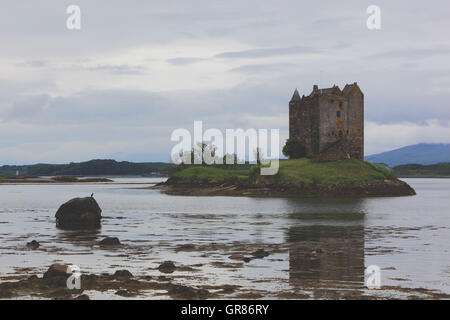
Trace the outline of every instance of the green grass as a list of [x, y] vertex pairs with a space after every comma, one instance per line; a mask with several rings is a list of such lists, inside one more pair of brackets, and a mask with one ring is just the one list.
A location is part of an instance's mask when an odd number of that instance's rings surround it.
[[0, 175], [0, 180], [5, 179], [6, 179], [6, 176], [1, 174]]
[[343, 182], [364, 182], [389, 178], [393, 176], [388, 169], [365, 162], [354, 159], [330, 162], [314, 162], [305, 158], [281, 161], [279, 173], [280, 179], [285, 181], [300, 182], [307, 184], [315, 182], [326, 185], [334, 185]]
[[241, 169], [229, 168], [225, 165], [222, 167], [217, 167], [197, 166], [188, 168], [178, 172], [173, 175], [181, 178], [188, 178], [209, 179], [218, 180], [218, 181], [236, 177], [240, 179], [247, 179], [251, 172], [252, 168], [246, 169]]
[[[355, 159], [329, 162], [314, 162], [306, 158], [286, 160], [280, 161], [280, 169], [277, 177], [282, 181], [310, 184], [315, 182], [324, 185], [334, 185], [343, 182], [366, 182], [394, 177], [389, 169], [366, 162], [360, 161]], [[245, 169], [227, 168], [226, 166], [220, 167], [195, 166], [178, 172], [174, 175], [181, 178], [211, 179], [218, 181], [234, 177], [241, 179], [247, 179], [256, 167]]]

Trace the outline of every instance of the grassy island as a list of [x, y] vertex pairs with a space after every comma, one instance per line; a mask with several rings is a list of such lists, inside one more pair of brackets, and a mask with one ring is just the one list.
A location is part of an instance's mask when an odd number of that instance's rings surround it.
[[398, 179], [388, 168], [370, 163], [354, 159], [326, 162], [316, 162], [306, 158], [287, 160], [281, 160], [279, 164], [279, 172], [272, 176], [261, 176], [259, 166], [241, 165], [187, 166], [177, 171], [165, 182], [155, 187], [164, 190], [167, 194], [188, 195], [198, 195], [205, 196], [210, 195], [239, 196], [271, 197], [324, 196], [393, 196], [414, 195], [415, 191], [405, 182]]
[[[378, 180], [390, 179], [394, 177], [393, 173], [387, 168], [358, 160], [354, 159], [329, 162], [314, 162], [306, 157], [301, 159], [281, 160], [279, 171], [276, 178], [280, 181], [308, 184], [315, 183], [326, 185], [335, 185], [344, 182], [368, 182]], [[238, 168], [236, 166], [223, 165], [219, 166], [197, 166], [189, 167], [174, 174], [175, 177], [186, 179], [210, 179], [218, 182], [232, 178], [247, 179], [255, 172], [258, 166]]]

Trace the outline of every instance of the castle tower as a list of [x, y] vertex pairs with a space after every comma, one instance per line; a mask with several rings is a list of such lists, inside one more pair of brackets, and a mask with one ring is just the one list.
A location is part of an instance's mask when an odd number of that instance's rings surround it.
[[296, 117], [295, 112], [300, 109], [301, 99], [297, 89], [296, 88], [291, 99], [289, 103], [289, 120], [290, 118], [289, 125], [289, 138], [291, 139], [295, 139], [296, 135], [296, 126], [300, 125], [297, 123], [296, 125], [295, 121]]
[[313, 157], [319, 160], [337, 160], [353, 158], [364, 160], [364, 95], [356, 83], [345, 86], [342, 91], [336, 84], [330, 88], [319, 89], [315, 84], [311, 93], [307, 96], [300, 96], [296, 88], [289, 104], [289, 138], [299, 141], [305, 148], [308, 157]]

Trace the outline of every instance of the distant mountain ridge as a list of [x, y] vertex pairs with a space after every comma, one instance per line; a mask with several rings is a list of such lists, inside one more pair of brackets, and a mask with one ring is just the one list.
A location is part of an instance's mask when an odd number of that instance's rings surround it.
[[450, 144], [440, 143], [442, 144], [420, 143], [381, 153], [373, 155], [366, 156], [364, 160], [376, 163], [384, 163], [391, 167], [406, 164], [417, 164], [428, 165], [432, 164], [450, 162]]
[[70, 175], [153, 175], [157, 174], [161, 175], [166, 173], [170, 163], [155, 162], [135, 163], [124, 161], [120, 162], [109, 159], [96, 159], [84, 162], [64, 164], [45, 164], [23, 165], [8, 165], [0, 166], [0, 174], [12, 176], [16, 175], [16, 171], [22, 176], [47, 176]]

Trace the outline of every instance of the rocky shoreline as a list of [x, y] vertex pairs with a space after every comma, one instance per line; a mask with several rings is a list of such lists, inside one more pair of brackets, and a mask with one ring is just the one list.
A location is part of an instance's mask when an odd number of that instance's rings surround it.
[[[104, 299], [110, 297], [116, 297], [132, 299], [150, 297], [164, 299], [202, 300], [207, 299], [258, 299], [262, 298], [297, 299], [449, 299], [449, 295], [439, 291], [423, 288], [408, 288], [400, 286], [383, 286], [377, 290], [369, 290], [361, 283], [346, 284], [338, 280], [327, 282], [326, 286], [319, 281], [296, 278], [296, 270], [290, 270], [289, 283], [294, 287], [301, 286], [302, 290], [274, 290], [260, 289], [243, 286], [239, 282], [231, 284], [216, 284], [207, 282], [208, 278], [200, 271], [204, 264], [181, 265], [172, 261], [163, 261], [156, 267], [138, 271], [134, 274], [128, 270], [118, 268], [111, 272], [91, 273], [80, 272], [80, 288], [68, 288], [67, 280], [70, 275], [67, 271], [69, 265], [62, 263], [55, 263], [41, 271], [24, 269], [16, 275], [0, 278], [0, 299], [35, 298], [41, 299], [76, 300]], [[186, 244], [172, 247], [174, 253], [209, 254], [216, 253], [215, 258], [208, 259], [210, 267], [232, 270], [244, 268], [249, 262], [274, 260], [277, 254], [294, 249], [295, 244], [263, 244], [234, 243], [229, 245], [213, 243], [201, 245]], [[303, 254], [298, 258], [308, 261], [314, 261], [322, 255], [327, 255], [327, 248], [303, 248]], [[217, 254], [223, 257], [225, 261], [219, 261]], [[272, 280], [258, 280], [260, 284]]]
[[118, 270], [112, 274], [82, 274], [80, 277], [81, 289], [69, 289], [66, 283], [69, 276], [66, 271], [67, 266], [58, 264], [52, 264], [42, 277], [32, 275], [24, 279], [16, 281], [0, 282], [0, 299], [11, 298], [15, 298], [27, 295], [50, 299], [76, 300], [90, 300], [89, 295], [84, 291], [96, 291], [101, 292], [110, 291], [114, 291], [116, 295], [123, 297], [136, 297], [140, 292], [148, 290], [162, 290], [167, 292], [166, 294], [173, 299], [203, 299], [217, 296], [204, 289], [199, 289], [179, 284], [173, 283], [163, 276], [159, 277], [146, 276], [142, 277], [135, 277], [132, 273], [127, 270]]
[[209, 179], [202, 179], [171, 177], [165, 182], [158, 184], [151, 188], [158, 189], [167, 194], [176, 195], [205, 196], [239, 196], [262, 197], [330, 197], [351, 196], [355, 197], [374, 196], [408, 196], [416, 194], [415, 190], [405, 182], [395, 178], [365, 182], [345, 182], [334, 185], [325, 185], [318, 183], [309, 184], [281, 181], [271, 178], [260, 176], [249, 180], [239, 179], [231, 179], [223, 181], [217, 181]]

